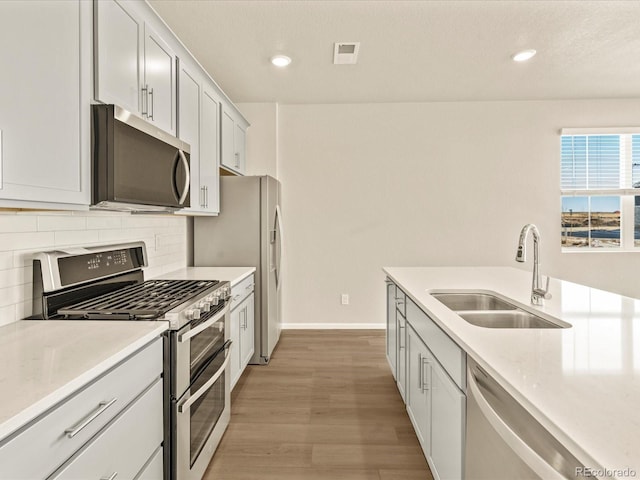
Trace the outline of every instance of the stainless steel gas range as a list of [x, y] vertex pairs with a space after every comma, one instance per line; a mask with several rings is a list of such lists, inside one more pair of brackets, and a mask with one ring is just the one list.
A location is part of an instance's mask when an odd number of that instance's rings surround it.
[[147, 266], [147, 257], [144, 242], [137, 243], [45, 252], [35, 255], [33, 264], [34, 290], [32, 319], [99, 320], [148, 321], [169, 321], [169, 330], [165, 338], [164, 388], [165, 392], [165, 478], [171, 480], [201, 480], [230, 419], [230, 376], [228, 372], [230, 287], [228, 282], [184, 280], [144, 280], [142, 267]]

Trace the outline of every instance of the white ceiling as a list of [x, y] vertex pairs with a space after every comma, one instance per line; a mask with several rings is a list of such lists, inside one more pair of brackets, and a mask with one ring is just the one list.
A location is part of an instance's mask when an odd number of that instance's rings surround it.
[[[542, 99], [620, 98], [640, 97], [640, 0], [464, 1], [299, 0], [285, 1], [148, 0], [234, 102], [329, 103]], [[333, 43], [361, 41], [358, 65], [332, 65]], [[510, 56], [521, 49], [535, 48], [539, 53], [529, 62], [517, 65]], [[294, 58], [287, 70], [270, 65], [269, 58], [279, 52]]]

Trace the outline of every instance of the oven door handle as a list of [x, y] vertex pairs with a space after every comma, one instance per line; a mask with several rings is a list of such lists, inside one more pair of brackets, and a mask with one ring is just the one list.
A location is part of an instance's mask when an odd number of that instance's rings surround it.
[[224, 308], [210, 319], [185, 333], [178, 336], [178, 341], [181, 343], [186, 341], [208, 328], [219, 320], [226, 315], [231, 304], [227, 303]]
[[195, 393], [188, 398], [183, 401], [177, 408], [179, 413], [183, 413], [207, 391], [218, 379], [222, 374], [226, 368], [229, 362], [231, 357], [229, 348], [233, 341], [229, 340], [225, 344], [226, 351], [225, 356], [225, 360], [221, 366], [215, 374]]

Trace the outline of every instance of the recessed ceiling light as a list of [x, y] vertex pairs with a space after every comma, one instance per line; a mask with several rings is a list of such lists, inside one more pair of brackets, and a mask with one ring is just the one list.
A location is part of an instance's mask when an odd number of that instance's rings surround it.
[[271, 63], [276, 66], [279, 67], [285, 67], [289, 65], [292, 61], [293, 60], [289, 57], [284, 55], [276, 55], [271, 58]]
[[529, 49], [527, 50], [521, 51], [513, 55], [512, 59], [517, 62], [523, 62], [528, 60], [535, 56], [537, 52], [533, 49]]

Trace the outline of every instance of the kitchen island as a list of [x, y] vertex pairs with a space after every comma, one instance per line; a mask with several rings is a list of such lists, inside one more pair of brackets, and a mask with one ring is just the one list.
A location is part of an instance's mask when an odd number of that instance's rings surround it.
[[[624, 471], [640, 476], [640, 415], [636, 412], [640, 401], [640, 300], [630, 298], [565, 281], [550, 279], [551, 298], [542, 306], [530, 305], [531, 272], [505, 267], [425, 267], [403, 268], [386, 267], [385, 271], [390, 279], [458, 345], [490, 375], [544, 427], [587, 467], [614, 472], [612, 477], [624, 478]], [[518, 329], [486, 328], [472, 325], [430, 295], [434, 291], [451, 291], [456, 290], [480, 290], [496, 292], [533, 312], [537, 311], [571, 324], [570, 328]]]

